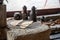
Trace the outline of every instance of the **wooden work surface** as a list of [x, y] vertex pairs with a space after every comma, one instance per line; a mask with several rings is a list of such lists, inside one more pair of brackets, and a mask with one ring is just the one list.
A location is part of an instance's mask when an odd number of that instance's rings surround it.
[[[8, 36], [7, 37], [8, 37], [8, 40], [14, 40], [16, 37], [18, 37], [18, 36], [22, 36], [22, 35], [36, 34], [37, 33], [43, 32], [49, 30], [49, 27], [46, 25], [45, 24], [40, 24], [40, 21], [38, 21], [33, 23], [32, 21], [29, 21], [27, 20], [27, 21], [25, 20], [25, 21], [23, 21], [23, 23], [21, 24], [21, 21], [20, 20], [18, 21], [17, 20], [14, 20], [18, 22], [18, 24], [22, 25], [22, 24], [25, 25], [26, 24], [27, 27], [22, 29], [22, 30], [21, 27], [19, 27], [19, 25], [13, 25], [12, 27], [11, 23], [10, 23], [11, 21], [13, 22], [12, 19], [9, 19], [10, 21], [7, 21], [7, 24], [8, 24], [9, 28], [11, 28], [12, 29], [7, 31], [7, 34]], [[27, 23], [29, 23], [27, 24]], [[14, 23], [13, 24], [14, 24]], [[10, 25], [9, 24], [10, 24]], [[27, 25], [28, 25], [28, 26]], [[11, 26], [11, 27], [10, 26]]]

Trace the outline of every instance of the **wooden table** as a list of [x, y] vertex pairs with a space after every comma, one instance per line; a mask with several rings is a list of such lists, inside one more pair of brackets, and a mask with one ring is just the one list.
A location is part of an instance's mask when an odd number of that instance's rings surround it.
[[[35, 22], [29, 25], [28, 27], [24, 28], [21, 29], [19, 26], [13, 26], [8, 28], [11, 28], [11, 30], [7, 31], [7, 39], [10, 40], [49, 40], [49, 37], [51, 32], [48, 26], [44, 24], [40, 24], [40, 22], [38, 21], [36, 22]], [[9, 22], [6, 23], [10, 23], [12, 20]], [[8, 26], [10, 26], [9, 24]], [[28, 24], [27, 23], [27, 25], [28, 25]], [[13, 28], [14, 27], [16, 28]], [[17, 27], [18, 27], [18, 28], [17, 29]]]

